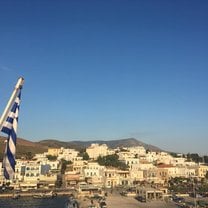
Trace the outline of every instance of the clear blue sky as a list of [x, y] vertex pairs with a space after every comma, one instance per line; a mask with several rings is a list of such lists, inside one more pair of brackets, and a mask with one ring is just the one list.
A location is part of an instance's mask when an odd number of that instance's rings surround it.
[[44, 139], [59, 139], [65, 141], [75, 140], [116, 139], [134, 137], [144, 142], [155, 145], [167, 150], [187, 153], [192, 152], [197, 152], [201, 154], [208, 154], [208, 15], [208, 0], [202, 0], [109, 0], [101, 1], [40, 0], [0, 0], [0, 109], [2, 113], [19, 75], [25, 78], [19, 122], [18, 136], [33, 141]]

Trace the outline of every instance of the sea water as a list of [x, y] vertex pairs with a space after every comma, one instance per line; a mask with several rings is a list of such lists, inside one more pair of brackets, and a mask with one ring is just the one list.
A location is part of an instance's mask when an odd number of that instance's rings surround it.
[[4, 198], [0, 198], [0, 208], [65, 208], [68, 198], [69, 197], [63, 196], [59, 196], [54, 198], [36, 199], [31, 197], [21, 197], [18, 199]]

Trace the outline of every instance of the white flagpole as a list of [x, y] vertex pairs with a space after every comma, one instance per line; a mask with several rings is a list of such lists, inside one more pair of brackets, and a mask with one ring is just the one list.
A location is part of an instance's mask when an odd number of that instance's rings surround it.
[[10, 110], [13, 103], [19, 91], [20, 90], [24, 83], [24, 78], [22, 77], [20, 77], [17, 82], [14, 89], [12, 94], [7, 104], [6, 108], [5, 108], [3, 113], [0, 119], [0, 130], [1, 132], [2, 126], [3, 124], [8, 115], [9, 110]]

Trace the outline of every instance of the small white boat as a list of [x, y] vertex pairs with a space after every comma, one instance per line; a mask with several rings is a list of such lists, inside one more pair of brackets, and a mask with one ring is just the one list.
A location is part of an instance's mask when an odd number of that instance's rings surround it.
[[56, 193], [52, 191], [48, 193], [43, 193], [35, 194], [34, 193], [33, 198], [41, 199], [39, 198], [53, 198], [57, 196], [57, 193]]
[[70, 198], [69, 199], [66, 203], [65, 206], [65, 208], [79, 208], [79, 202], [78, 204], [77, 200]]
[[12, 197], [12, 199], [19, 199], [20, 198], [20, 194], [16, 193], [14, 193]]

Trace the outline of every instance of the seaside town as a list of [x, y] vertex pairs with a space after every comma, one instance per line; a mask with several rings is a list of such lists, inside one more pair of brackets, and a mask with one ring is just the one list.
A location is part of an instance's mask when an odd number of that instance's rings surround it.
[[63, 0], [59, 1], [43, 0], [0, 0], [0, 156], [0, 208], [208, 208], [208, 80], [208, 0], [103, 0]]
[[148, 150], [141, 146], [111, 149], [105, 144], [100, 144], [95, 143], [80, 152], [74, 149], [64, 148], [48, 148], [48, 151], [30, 158], [24, 158], [16, 160], [14, 180], [5, 180], [2, 168], [0, 177], [1, 197], [5, 193], [7, 189], [15, 191], [23, 195], [31, 195], [38, 197], [38, 194], [34, 195], [37, 191], [48, 193], [50, 189], [57, 193], [61, 190], [65, 194], [73, 193], [77, 198], [92, 197], [106, 197], [116, 191], [120, 194], [120, 197], [132, 197], [138, 201], [145, 202], [171, 200], [180, 205], [184, 205], [184, 200], [183, 196], [206, 197], [208, 186], [206, 182], [208, 178], [208, 165], [201, 163], [196, 163], [185, 155], [181, 154], [172, 154], [160, 151], [156, 152]]

